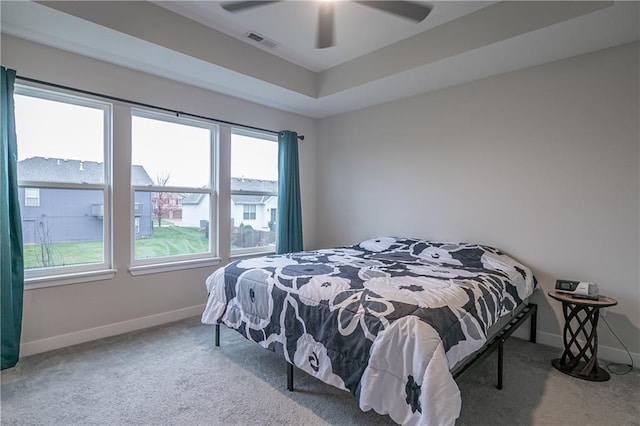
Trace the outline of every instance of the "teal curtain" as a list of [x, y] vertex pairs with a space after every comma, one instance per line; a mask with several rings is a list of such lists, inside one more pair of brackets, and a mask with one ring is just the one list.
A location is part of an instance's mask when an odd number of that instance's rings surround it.
[[281, 131], [278, 137], [278, 216], [277, 254], [302, 251], [303, 247], [301, 206], [299, 176], [298, 143], [298, 137], [296, 132], [288, 131]]
[[1, 369], [12, 367], [18, 362], [22, 324], [22, 318], [24, 279], [23, 247], [20, 210], [18, 195], [17, 176], [17, 144], [15, 128], [14, 105], [13, 93], [16, 71], [1, 67], [0, 110], [1, 117], [2, 149], [0, 155], [0, 195], [1, 199], [0, 212], [0, 260], [1, 290], [0, 294], [1, 322], [0, 338], [1, 342]]

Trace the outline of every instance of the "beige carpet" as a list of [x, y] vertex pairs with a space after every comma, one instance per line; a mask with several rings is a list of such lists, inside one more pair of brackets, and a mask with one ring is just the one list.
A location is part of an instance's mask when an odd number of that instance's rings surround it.
[[[198, 317], [171, 324], [24, 358], [15, 368], [3, 371], [1, 377], [1, 425], [359, 425], [394, 424], [388, 417], [360, 411], [355, 400], [349, 393], [338, 390], [296, 370], [295, 392], [286, 391], [285, 362], [270, 352], [251, 343], [235, 332], [222, 327], [221, 348], [213, 345], [214, 327], [199, 324]], [[559, 350], [512, 338], [506, 345], [504, 391], [495, 390], [496, 354], [469, 369], [458, 381], [464, 403], [458, 425], [640, 425], [640, 374], [637, 369], [624, 376], [613, 376], [609, 382], [596, 383], [579, 380], [562, 374], [551, 367], [551, 360], [558, 356]]]

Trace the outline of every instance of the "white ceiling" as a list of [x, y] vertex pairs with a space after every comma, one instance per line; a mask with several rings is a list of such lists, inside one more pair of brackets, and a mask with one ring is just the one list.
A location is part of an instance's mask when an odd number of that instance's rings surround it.
[[[432, 2], [434, 9], [423, 23], [415, 24], [357, 4], [336, 4], [337, 47], [315, 50], [315, 5], [310, 2], [284, 2], [260, 7], [254, 11], [228, 14], [215, 2], [174, 2], [162, 3], [109, 1], [101, 2], [87, 1], [59, 2], [1, 1], [2, 33], [8, 34], [280, 109], [316, 118], [338, 114], [490, 76], [613, 46], [639, 39], [637, 2]], [[278, 43], [274, 49], [263, 49], [241, 35], [251, 29]]]
[[[458, 18], [495, 3], [495, 1], [461, 1], [419, 2], [433, 7], [432, 11], [426, 19], [418, 23], [348, 1], [334, 1], [335, 19], [336, 45], [330, 48], [322, 49], [315, 49], [318, 12], [321, 1], [284, 1], [233, 13], [225, 11], [221, 6], [221, 2], [207, 1], [153, 1], [157, 5], [267, 51], [272, 54], [315, 72], [322, 71]], [[244, 36], [251, 31], [255, 32], [278, 44], [273, 48], [266, 47]]]

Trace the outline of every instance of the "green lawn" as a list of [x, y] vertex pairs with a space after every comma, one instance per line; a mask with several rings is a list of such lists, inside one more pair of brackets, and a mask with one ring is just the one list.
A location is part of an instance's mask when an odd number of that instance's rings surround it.
[[[85, 242], [73, 242], [53, 243], [51, 246], [51, 252], [52, 262], [49, 266], [66, 266], [90, 263], [101, 263], [103, 260], [103, 245], [102, 241], [87, 241]], [[25, 269], [39, 268], [48, 265], [43, 265], [41, 261], [42, 257], [40, 244], [25, 244], [24, 249], [24, 263]]]
[[145, 239], [137, 239], [135, 245], [135, 258], [139, 259], [153, 257], [178, 255], [207, 252], [209, 249], [209, 240], [207, 239], [204, 231], [197, 228], [179, 227], [163, 227], [159, 228], [154, 228], [152, 237]]
[[[162, 226], [161, 228], [155, 227], [150, 238], [135, 240], [135, 258], [138, 259], [205, 252], [209, 250], [209, 242], [203, 230], [196, 228]], [[82, 242], [52, 243], [52, 252], [53, 266], [65, 266], [92, 263], [101, 263], [103, 259], [103, 241], [84, 241]], [[43, 267], [40, 244], [28, 244], [24, 246], [25, 269], [30, 269]]]

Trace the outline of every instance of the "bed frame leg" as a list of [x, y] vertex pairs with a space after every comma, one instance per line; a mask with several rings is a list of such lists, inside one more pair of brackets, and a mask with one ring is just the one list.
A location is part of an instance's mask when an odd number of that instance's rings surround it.
[[532, 313], [530, 319], [530, 342], [532, 343], [536, 343], [537, 335], [537, 305], [532, 305]]
[[293, 364], [287, 362], [287, 368], [286, 372], [287, 376], [287, 388], [290, 392], [294, 390], [294, 384], [293, 386], [294, 381], [293, 374]]
[[503, 370], [504, 348], [504, 344], [505, 340], [501, 339], [499, 344], [498, 347], [498, 378], [497, 389], [502, 390], [503, 388]]
[[220, 324], [215, 324], [215, 346], [218, 347], [220, 346]]

